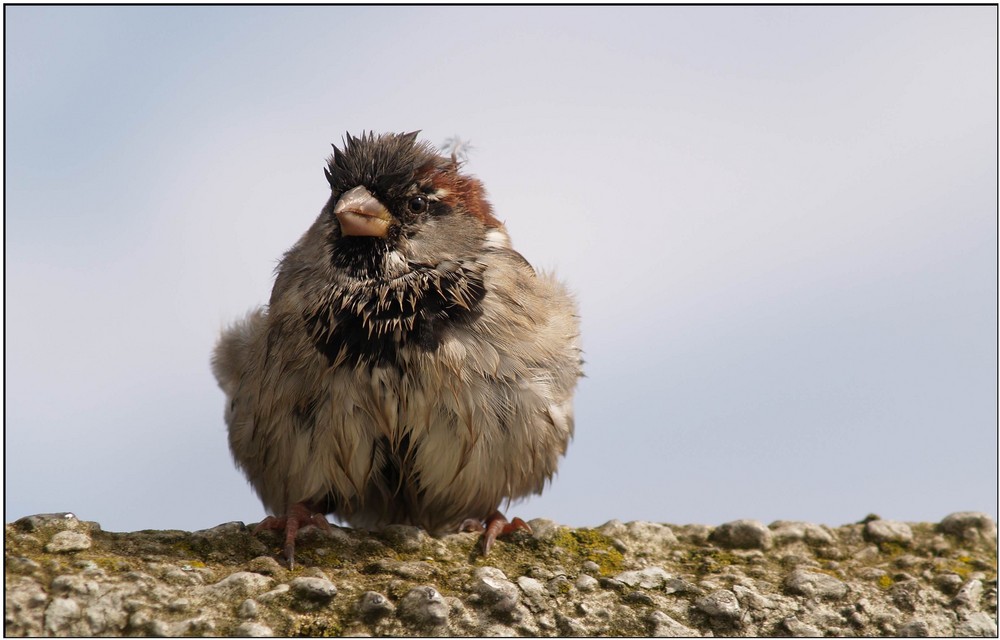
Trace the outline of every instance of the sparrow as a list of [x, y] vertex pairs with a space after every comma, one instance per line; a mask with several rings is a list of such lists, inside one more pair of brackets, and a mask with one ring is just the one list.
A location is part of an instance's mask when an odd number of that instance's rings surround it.
[[292, 567], [298, 528], [312, 524], [329, 530], [326, 513], [355, 527], [376, 530], [390, 524], [416, 525], [435, 535], [480, 530], [482, 550], [486, 555], [497, 537], [529, 526], [517, 517], [508, 522], [499, 505], [542, 491], [555, 472], [574, 432], [573, 395], [582, 366], [577, 309], [571, 293], [553, 275], [536, 271], [512, 246], [504, 224], [495, 217], [481, 181], [465, 172], [456, 154], [445, 156], [414, 133], [369, 134], [349, 135], [328, 160], [325, 172], [332, 194], [313, 224], [280, 261], [269, 302], [223, 332], [212, 357], [212, 369], [226, 397], [225, 418], [232, 455], [270, 515], [257, 528], [284, 530], [284, 555]]

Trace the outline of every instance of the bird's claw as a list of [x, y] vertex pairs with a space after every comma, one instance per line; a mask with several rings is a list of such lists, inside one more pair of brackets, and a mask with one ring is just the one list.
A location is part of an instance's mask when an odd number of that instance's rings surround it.
[[470, 518], [464, 521], [459, 530], [463, 532], [479, 532], [483, 534], [480, 541], [483, 556], [488, 555], [497, 537], [508, 535], [518, 530], [524, 530], [531, 534], [531, 528], [525, 521], [518, 517], [508, 521], [504, 515], [498, 511], [494, 511], [485, 521], [485, 525], [482, 521]]
[[259, 523], [254, 529], [254, 534], [266, 530], [285, 531], [283, 554], [288, 564], [290, 569], [294, 569], [295, 539], [300, 528], [315, 526], [326, 532], [332, 532], [330, 525], [322, 513], [315, 513], [303, 503], [296, 503], [289, 508], [284, 516], [269, 516]]

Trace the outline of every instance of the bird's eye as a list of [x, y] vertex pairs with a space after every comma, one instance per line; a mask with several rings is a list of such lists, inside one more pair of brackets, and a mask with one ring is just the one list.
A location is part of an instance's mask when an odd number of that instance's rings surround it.
[[421, 213], [427, 210], [428, 206], [428, 199], [424, 196], [415, 196], [409, 200], [408, 205], [409, 210], [414, 213]]

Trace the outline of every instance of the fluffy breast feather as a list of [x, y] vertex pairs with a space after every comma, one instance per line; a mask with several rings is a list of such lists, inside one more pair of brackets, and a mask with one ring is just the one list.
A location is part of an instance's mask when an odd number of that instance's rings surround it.
[[[360, 309], [356, 317], [378, 323], [380, 310], [391, 307], [405, 315], [416, 307], [392, 291], [367, 298], [332, 298], [326, 318], [311, 320], [299, 310], [310, 297], [307, 282], [287, 279], [267, 310], [258, 310], [223, 334], [212, 365], [229, 400], [227, 417], [233, 454], [270, 513], [281, 513], [294, 501], [326, 506], [356, 526], [376, 526], [407, 521], [439, 534], [455, 528], [466, 517], [485, 517], [503, 502], [542, 490], [573, 434], [572, 392], [581, 369], [576, 312], [571, 296], [554, 277], [536, 273], [509, 245], [502, 230], [490, 230], [480, 256], [447, 272], [453, 278], [442, 286], [426, 273], [422, 282], [440, 293], [436, 306], [454, 311], [456, 320], [433, 325], [433, 341], [405, 335], [406, 323], [386, 327], [383, 337], [397, 341], [392, 353], [383, 358], [354, 357], [342, 338], [317, 350], [317, 335], [334, 336], [345, 321], [338, 311]], [[397, 302], [372, 303], [391, 296]]]

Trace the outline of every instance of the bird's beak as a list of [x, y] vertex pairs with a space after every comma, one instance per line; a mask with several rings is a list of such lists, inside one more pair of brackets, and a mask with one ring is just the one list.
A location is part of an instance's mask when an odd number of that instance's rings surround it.
[[389, 229], [396, 221], [390, 213], [364, 186], [357, 186], [341, 195], [333, 211], [340, 223], [342, 234], [346, 236], [357, 236], [386, 237]]

